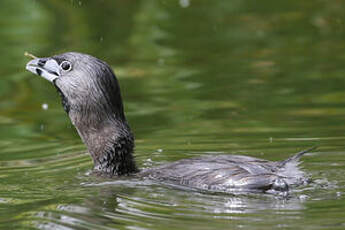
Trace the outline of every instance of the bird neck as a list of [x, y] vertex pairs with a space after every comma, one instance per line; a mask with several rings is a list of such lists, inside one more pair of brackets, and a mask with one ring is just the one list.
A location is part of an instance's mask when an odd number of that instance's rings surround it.
[[119, 176], [132, 174], [138, 172], [134, 159], [133, 155], [134, 143], [134, 139], [126, 137], [118, 137], [116, 140], [107, 144], [109, 147], [104, 149], [94, 160], [94, 170], [99, 173], [103, 174], [110, 175], [110, 176], [115, 175]]
[[105, 174], [109, 176], [118, 175], [126, 175], [138, 172], [133, 156], [134, 144], [134, 137], [127, 122], [124, 114], [121, 96], [118, 89], [114, 100], [107, 100], [103, 103], [92, 103], [92, 97], [88, 100], [79, 101], [74, 98], [68, 99], [56, 84], [55, 85], [62, 99], [63, 108], [69, 116], [73, 125], [75, 126], [81, 138], [87, 147], [94, 163], [94, 168], [97, 173]]
[[[86, 145], [94, 163], [94, 170], [98, 173], [108, 175], [106, 176], [121, 175], [127, 175], [138, 172], [134, 159], [133, 153], [134, 147], [134, 137], [127, 122], [125, 120], [106, 118], [103, 119], [98, 116], [98, 119], [94, 118], [75, 119], [73, 116], [73, 109], [69, 113], [70, 118], [77, 129], [81, 138]], [[94, 121], [91, 123], [88, 121]]]

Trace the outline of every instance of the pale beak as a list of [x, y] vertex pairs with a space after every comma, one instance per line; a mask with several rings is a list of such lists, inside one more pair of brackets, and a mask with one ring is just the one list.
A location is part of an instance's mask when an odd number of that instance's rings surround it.
[[60, 67], [58, 63], [54, 59], [48, 58], [36, 58], [27, 63], [26, 68], [29, 71], [37, 75], [41, 76], [51, 82], [52, 82], [60, 76]]

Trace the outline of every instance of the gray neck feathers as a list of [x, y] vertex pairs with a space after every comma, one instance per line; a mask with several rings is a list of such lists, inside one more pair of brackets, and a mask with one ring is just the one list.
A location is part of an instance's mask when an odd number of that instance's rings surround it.
[[[105, 69], [102, 71], [109, 71], [107, 74], [98, 76], [93, 84], [94, 88], [88, 92], [71, 93], [65, 96], [60, 85], [55, 84], [62, 98], [62, 103], [65, 110], [68, 114], [73, 124], [77, 129], [80, 136], [87, 147], [93, 159], [95, 170], [103, 174], [114, 175], [127, 175], [138, 171], [133, 156], [134, 142], [134, 138], [124, 114], [122, 100], [118, 83], [111, 70]], [[109, 74], [113, 77], [105, 76]]]
[[[98, 172], [109, 175], [127, 175], [138, 171], [133, 157], [134, 143], [134, 138], [127, 123], [122, 121], [112, 119], [110, 120], [106, 120], [96, 125], [88, 123], [78, 122], [74, 124], [77, 129], [79, 134], [86, 145], [93, 159], [94, 165], [94, 169]], [[73, 110], [70, 110], [70, 116], [72, 120], [73, 115]]]

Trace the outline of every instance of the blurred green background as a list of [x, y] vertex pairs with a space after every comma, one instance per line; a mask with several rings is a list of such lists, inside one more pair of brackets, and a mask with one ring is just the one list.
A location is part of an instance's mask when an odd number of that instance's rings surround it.
[[[231, 0], [227, 1], [185, 0], [115, 0], [1, 0], [0, 5], [0, 228], [5, 229], [277, 229], [345, 229], [345, 163], [344, 159], [345, 101], [345, 1], [313, 1]], [[136, 159], [140, 167], [150, 167], [179, 159], [208, 154], [243, 154], [273, 160], [281, 160], [302, 149], [319, 144], [318, 150], [304, 157], [302, 167], [315, 179], [311, 185], [295, 190], [288, 200], [263, 195], [241, 196], [206, 194], [174, 189], [148, 181], [129, 178], [112, 179], [97, 178], [89, 174], [92, 162], [77, 133], [60, 105], [60, 99], [52, 84], [24, 70], [28, 59], [23, 55], [26, 50], [40, 57], [71, 51], [85, 52], [104, 60], [112, 66], [120, 82], [128, 119], [136, 137]]]

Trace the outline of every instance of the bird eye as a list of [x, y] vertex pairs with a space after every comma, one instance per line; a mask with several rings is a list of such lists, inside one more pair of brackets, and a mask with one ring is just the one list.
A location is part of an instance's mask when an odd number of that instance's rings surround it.
[[72, 67], [70, 63], [70, 62], [67, 61], [63, 61], [60, 65], [60, 66], [63, 70], [67, 71], [71, 70], [71, 66]]

